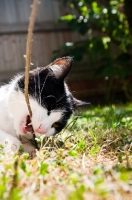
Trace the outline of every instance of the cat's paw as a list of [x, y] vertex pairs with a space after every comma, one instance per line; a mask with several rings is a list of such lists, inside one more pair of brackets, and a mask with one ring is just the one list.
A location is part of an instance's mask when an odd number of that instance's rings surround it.
[[5, 149], [3, 149], [5, 153], [11, 152], [15, 152], [19, 151], [19, 150], [21, 143], [17, 138], [6, 138], [4, 142], [3, 140], [3, 144], [2, 144], [4, 148]]

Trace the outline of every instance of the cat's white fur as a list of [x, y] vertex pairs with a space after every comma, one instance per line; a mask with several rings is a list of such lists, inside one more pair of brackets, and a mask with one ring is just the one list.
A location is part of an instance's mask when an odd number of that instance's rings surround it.
[[[30, 152], [34, 150], [34, 146], [27, 142], [29, 140], [23, 140], [22, 143], [19, 139], [20, 134], [21, 135], [25, 135], [26, 139], [27, 138], [31, 138], [33, 136], [32, 135], [28, 133], [24, 134], [21, 127], [25, 126], [26, 120], [26, 116], [28, 115], [28, 111], [24, 95], [20, 90], [16, 91], [14, 87], [19, 77], [16, 77], [10, 84], [0, 87], [0, 144], [2, 144], [5, 152], [16, 151], [20, 148], [20, 144], [21, 145], [23, 146], [25, 151]], [[50, 136], [54, 134], [55, 130], [52, 126], [52, 124], [61, 119], [61, 115], [63, 114], [59, 111], [53, 111], [48, 117], [47, 112], [47, 110], [38, 104], [38, 102], [34, 99], [30, 97], [30, 103], [33, 115], [32, 118], [32, 124], [35, 131], [36, 136], [40, 135], [39, 132], [41, 132], [36, 130], [40, 130], [40, 126], [42, 131], [43, 129], [45, 133], [45, 136]]]

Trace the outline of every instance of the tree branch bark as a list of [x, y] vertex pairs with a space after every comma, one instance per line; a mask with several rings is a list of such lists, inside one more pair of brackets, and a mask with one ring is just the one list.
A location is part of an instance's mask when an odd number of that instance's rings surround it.
[[[32, 112], [29, 100], [28, 88], [29, 82], [29, 76], [30, 68], [31, 58], [31, 54], [32, 42], [33, 32], [35, 21], [39, 0], [34, 0], [34, 1], [31, 7], [32, 7], [29, 23], [28, 30], [27, 40], [26, 47], [26, 56], [25, 60], [26, 58], [25, 73], [25, 86], [24, 90], [25, 94], [25, 98], [27, 105], [29, 113], [31, 123], [32, 123], [31, 118], [32, 120]], [[32, 126], [32, 130], [34, 141], [34, 145], [35, 143], [36, 148], [38, 148], [37, 145], [37, 143], [35, 139], [35, 136], [34, 131]]]

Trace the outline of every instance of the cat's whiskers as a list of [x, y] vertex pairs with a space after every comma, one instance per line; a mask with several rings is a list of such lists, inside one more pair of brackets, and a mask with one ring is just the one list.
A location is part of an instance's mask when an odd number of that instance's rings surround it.
[[65, 111], [64, 105], [63, 107], [61, 107], [58, 109], [53, 109], [52, 112], [61, 112]]
[[47, 80], [47, 79], [49, 76], [49, 74], [48, 74], [45, 79], [45, 82], [44, 80], [40, 93], [41, 96], [44, 86], [45, 88], [45, 84]]
[[15, 101], [10, 101], [10, 103], [19, 102], [25, 105], [27, 105], [25, 101], [21, 101], [15, 98], [12, 99]]
[[37, 72], [38, 79], [38, 83], [39, 95], [39, 102], [41, 105], [41, 94], [40, 87], [40, 83], [39, 70]]
[[62, 112], [62, 110], [52, 110], [51, 112], [55, 113], [58, 112]]
[[58, 99], [57, 99], [56, 103], [62, 100], [66, 95], [65, 93]]
[[35, 91], [35, 97], [37, 97], [36, 88], [36, 78], [34, 74], [34, 79], [35, 87], [34, 85], [35, 89], [34, 87]]

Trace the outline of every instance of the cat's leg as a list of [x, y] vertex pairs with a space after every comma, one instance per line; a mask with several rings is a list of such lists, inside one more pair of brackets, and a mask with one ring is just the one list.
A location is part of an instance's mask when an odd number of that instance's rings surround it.
[[22, 144], [22, 146], [24, 150], [24, 152], [26, 152], [30, 154], [33, 152], [35, 152], [35, 146], [29, 141], [32, 140], [32, 136], [33, 138], [32, 134], [27, 134], [29, 135], [24, 136], [26, 135], [21, 135], [20, 138], [20, 140]]
[[35, 148], [33, 144], [32, 146], [32, 144], [28, 142], [29, 143], [26, 143], [22, 144], [22, 146], [24, 150], [24, 152], [26, 152], [30, 154], [34, 152], [35, 154]]
[[19, 150], [20, 146], [22, 146], [24, 150], [24, 152], [30, 153], [35, 152], [35, 147], [29, 142], [21, 143], [21, 141], [11, 135], [7, 133], [2, 130], [0, 130], [0, 143], [3, 147], [5, 149], [3, 149], [5, 153], [10, 152], [15, 152]]
[[5, 149], [3, 149], [5, 153], [10, 152], [15, 152], [19, 150], [21, 143], [16, 137], [14, 137], [11, 135], [7, 133], [2, 130], [0, 130], [0, 143], [3, 147]]

